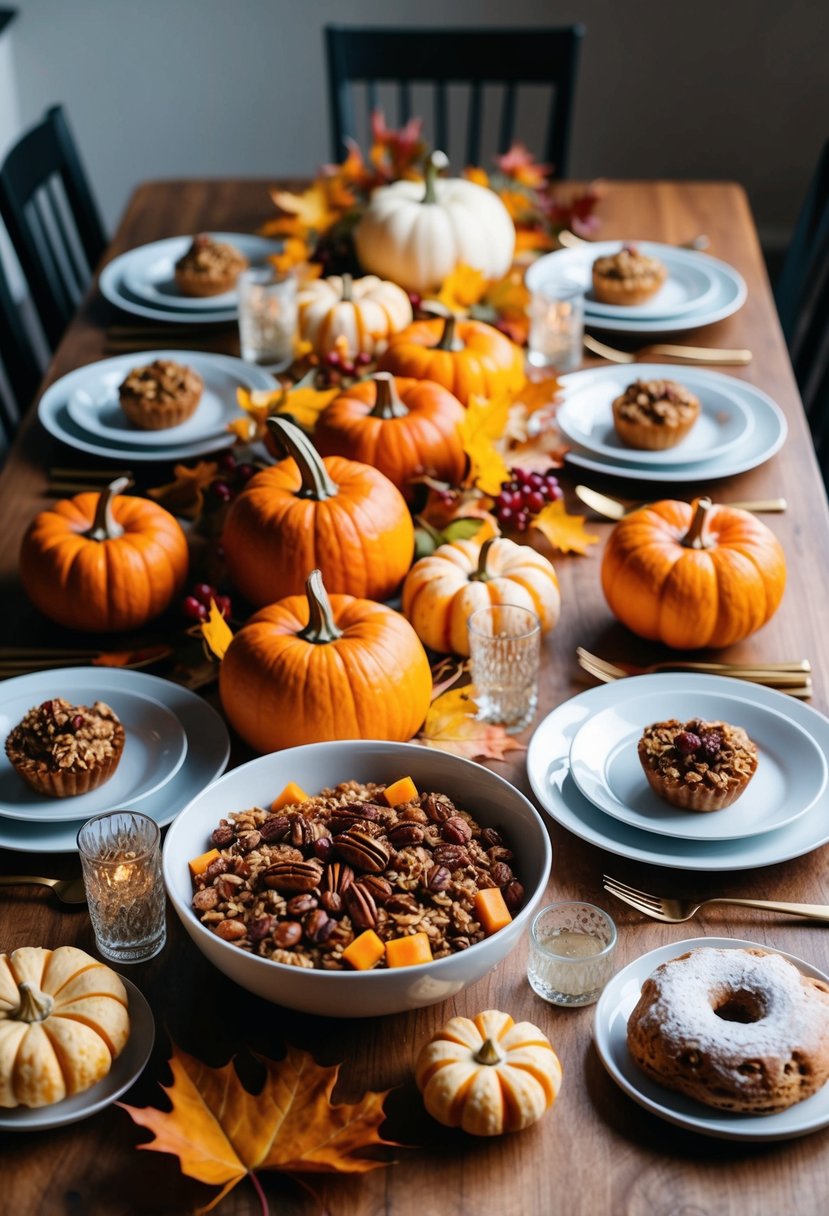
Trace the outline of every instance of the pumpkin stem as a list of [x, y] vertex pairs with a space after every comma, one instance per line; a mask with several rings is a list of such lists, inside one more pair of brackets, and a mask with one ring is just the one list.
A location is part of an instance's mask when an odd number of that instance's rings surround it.
[[434, 349], [445, 351], [458, 351], [463, 349], [463, 343], [457, 338], [455, 333], [456, 317], [454, 313], [448, 312], [444, 321], [444, 327], [440, 338]]
[[112, 513], [112, 500], [133, 483], [130, 477], [122, 477], [114, 480], [100, 493], [91, 527], [84, 534], [87, 538], [97, 541], [103, 541], [117, 538], [123, 535], [124, 529], [115, 519]]
[[347, 302], [351, 302], [353, 297], [353, 280], [351, 274], [345, 272], [342, 276], [342, 301]]
[[490, 550], [495, 541], [499, 537], [489, 537], [481, 547], [475, 572], [469, 576], [471, 581], [481, 581], [486, 582], [492, 577], [487, 570], [487, 562]]
[[710, 547], [710, 542], [705, 539], [704, 532], [708, 514], [712, 507], [712, 500], [707, 496], [694, 501], [694, 513], [689, 530], [681, 541], [682, 545], [691, 549], [702, 550]]
[[379, 372], [374, 375], [373, 379], [376, 385], [376, 403], [369, 416], [386, 420], [406, 417], [410, 412], [400, 397], [392, 374], [387, 372]]
[[50, 1016], [54, 1003], [52, 997], [36, 988], [27, 981], [23, 981], [18, 986], [20, 997], [20, 1005], [14, 1016], [18, 1020], [30, 1023], [41, 1022]]
[[323, 583], [321, 571], [315, 568], [306, 580], [306, 592], [309, 608], [309, 624], [296, 635], [313, 644], [326, 644], [334, 641], [343, 635], [335, 623], [332, 607]]
[[425, 193], [421, 203], [431, 205], [437, 202], [435, 183], [439, 172], [449, 164], [448, 157], [442, 151], [436, 150], [431, 155], [427, 163], [425, 173]]
[[321, 458], [312, 444], [299, 427], [283, 418], [272, 416], [267, 419], [267, 424], [272, 434], [281, 445], [294, 460], [300, 473], [301, 485], [296, 493], [297, 497], [322, 501], [338, 495], [338, 488], [329, 475]]
[[495, 1065], [501, 1062], [502, 1056], [492, 1039], [487, 1038], [481, 1047], [473, 1057], [476, 1063], [483, 1065]]

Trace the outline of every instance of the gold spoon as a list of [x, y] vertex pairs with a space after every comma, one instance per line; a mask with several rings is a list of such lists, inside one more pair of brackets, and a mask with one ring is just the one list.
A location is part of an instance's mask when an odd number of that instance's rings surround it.
[[[647, 503], [626, 504], [583, 485], [576, 485], [575, 494], [582, 503], [598, 514], [614, 521], [618, 520]], [[730, 502], [724, 505], [757, 513], [781, 513], [787, 511], [787, 501], [783, 498]]]
[[69, 906], [78, 907], [86, 904], [86, 895], [82, 878], [70, 879], [56, 879], [44, 877], [27, 875], [15, 876], [1, 875], [0, 880], [0, 886], [32, 885], [32, 884], [49, 886], [59, 901]]
[[598, 356], [620, 364], [633, 364], [645, 356], [661, 355], [686, 362], [728, 365], [745, 365], [751, 362], [753, 355], [749, 349], [728, 349], [688, 346], [673, 344], [654, 344], [645, 346], [634, 352], [621, 351], [597, 340], [592, 335], [586, 334], [583, 339], [585, 349]]

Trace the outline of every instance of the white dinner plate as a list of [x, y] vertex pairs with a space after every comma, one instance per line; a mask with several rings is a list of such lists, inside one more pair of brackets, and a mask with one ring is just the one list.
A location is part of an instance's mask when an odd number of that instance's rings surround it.
[[[566, 437], [586, 451], [600, 457], [606, 456], [629, 465], [663, 467], [716, 459], [747, 441], [754, 427], [754, 416], [744, 397], [734, 389], [726, 376], [718, 376], [701, 369], [673, 368], [668, 378], [681, 383], [700, 399], [700, 413], [688, 435], [673, 447], [658, 451], [635, 449], [624, 443], [617, 433], [614, 423], [612, 404], [636, 379], [625, 365], [604, 369], [606, 375], [569, 386], [563, 403], [556, 414], [556, 422]], [[664, 376], [651, 373], [641, 379], [658, 380]]]
[[[228, 356], [179, 351], [165, 353], [164, 357], [187, 365], [203, 379], [204, 387], [197, 408], [191, 417], [177, 426], [156, 430], [141, 429], [130, 422], [119, 403], [119, 387], [130, 370], [137, 365], [133, 356], [115, 358], [106, 369], [101, 368], [97, 380], [75, 390], [67, 401], [67, 413], [74, 423], [89, 435], [101, 437], [110, 445], [158, 448], [222, 439], [224, 446], [231, 440], [226, 425], [240, 414], [235, 395], [242, 375], [246, 376], [249, 365], [238, 359]], [[141, 363], [150, 363], [160, 355], [151, 352], [141, 356]]]
[[[627, 1022], [638, 1001], [643, 983], [659, 965], [696, 948], [742, 949], [757, 948], [768, 951], [768, 944], [730, 938], [700, 937], [683, 940], [654, 949], [632, 962], [611, 979], [601, 995], [595, 1011], [593, 1034], [597, 1052], [609, 1075], [629, 1097], [656, 1116], [678, 1126], [719, 1139], [759, 1143], [796, 1138], [829, 1126], [829, 1084], [810, 1097], [774, 1115], [753, 1115], [719, 1110], [659, 1085], [638, 1068], [627, 1048]], [[795, 965], [803, 974], [829, 983], [829, 976], [802, 959], [781, 950], [773, 951]]]
[[[136, 432], [128, 431], [127, 438], [109, 440], [88, 431], [76, 422], [70, 413], [69, 406], [78, 393], [84, 393], [94, 401], [100, 400], [113, 378], [123, 379], [130, 369], [156, 359], [169, 359], [185, 363], [212, 380], [214, 369], [228, 392], [234, 376], [236, 384], [254, 390], [273, 391], [277, 386], [275, 379], [263, 369], [230, 356], [175, 350], [149, 350], [135, 354], [121, 355], [84, 366], [69, 373], [48, 387], [38, 405], [39, 419], [46, 430], [56, 438], [79, 450], [110, 459], [118, 457], [131, 461], [168, 461], [200, 456], [230, 446], [233, 437], [225, 432], [195, 440], [168, 440], [160, 438], [174, 431], [154, 432], [159, 437], [155, 443], [148, 444], [145, 437], [154, 433], [142, 432], [140, 442], [134, 442]], [[229, 421], [239, 410], [234, 398], [225, 402]]]
[[[654, 242], [634, 242], [646, 253], [663, 261], [676, 285], [663, 298], [665, 303], [655, 304], [655, 299], [638, 306], [620, 306], [611, 314], [597, 309], [613, 308], [591, 299], [590, 292], [592, 263], [597, 257], [618, 252], [622, 241], [603, 241], [557, 251], [538, 258], [527, 270], [524, 281], [532, 292], [542, 283], [580, 283], [585, 289], [585, 320], [590, 329], [637, 334], [668, 333], [691, 329], [714, 323], [736, 312], [745, 302], [747, 291], [744, 279], [733, 267], [708, 255]], [[705, 288], [694, 270], [711, 286]], [[676, 310], [668, 314], [666, 307]]]
[[[98, 281], [102, 295], [119, 308], [147, 318], [174, 322], [228, 322], [236, 319], [238, 302], [235, 290], [212, 297], [187, 297], [178, 291], [174, 278], [174, 264], [192, 246], [192, 235], [165, 239], [132, 249], [117, 257], [104, 268]], [[264, 264], [269, 256], [281, 252], [282, 243], [255, 235], [217, 232], [208, 234], [215, 240], [233, 244], [248, 260], [252, 266]]]
[[[124, 689], [151, 697], [166, 706], [183, 728], [187, 741], [187, 760], [167, 784], [141, 801], [140, 810], [162, 826], [169, 824], [184, 807], [225, 769], [230, 752], [230, 741], [226, 725], [218, 713], [197, 694], [173, 682], [142, 672], [94, 667], [61, 668], [60, 678], [78, 690], [79, 697], [108, 701]], [[9, 819], [0, 820], [0, 847], [19, 852], [76, 853], [76, 837], [84, 818], [65, 823], [33, 822]], [[56, 674], [53, 670], [28, 675], [35, 705], [54, 692]]]
[[660, 695], [664, 708], [660, 716], [671, 717], [673, 697], [680, 694], [745, 694], [756, 705], [765, 706], [786, 716], [810, 735], [824, 755], [829, 754], [829, 720], [807, 705], [776, 690], [723, 677], [684, 673], [664, 673], [628, 678], [587, 690], [556, 707], [539, 725], [531, 739], [527, 755], [528, 778], [538, 801], [551, 818], [576, 836], [615, 855], [671, 868], [702, 872], [724, 872], [750, 869], [775, 864], [810, 852], [829, 841], [829, 823], [825, 795], [811, 811], [785, 826], [753, 837], [712, 841], [679, 839], [632, 827], [598, 809], [580, 792], [570, 772], [569, 757], [572, 742], [579, 728], [595, 713], [643, 694]]
[[[0, 817], [22, 820], [34, 825], [45, 822], [56, 823], [84, 819], [119, 806], [136, 806], [170, 781], [183, 765], [187, 750], [187, 737], [175, 715], [160, 701], [130, 688], [112, 689], [103, 700], [116, 712], [125, 730], [125, 745], [118, 767], [110, 779], [96, 789], [84, 794], [63, 798], [48, 798], [33, 791], [17, 773], [4, 752], [0, 757]], [[31, 689], [32, 675], [23, 675], [0, 683], [0, 737], [5, 738], [30, 709], [47, 699], [41, 691], [33, 695]], [[59, 696], [74, 704], [90, 704], [88, 685], [64, 678], [60, 668], [51, 674], [50, 696]]]
[[[787, 423], [782, 410], [772, 399], [751, 384], [730, 376], [704, 369], [655, 364], [633, 364], [622, 367], [599, 367], [573, 373], [560, 378], [567, 402], [571, 391], [580, 392], [606, 382], [609, 391], [619, 391], [638, 378], [676, 378], [698, 394], [699, 389], [725, 392], [746, 409], [754, 421], [754, 425], [740, 442], [719, 455], [708, 458], [690, 460], [682, 464], [655, 462], [646, 465], [629, 459], [629, 453], [620, 449], [617, 457], [601, 455], [575, 444], [566, 450], [565, 460], [575, 466], [604, 474], [639, 480], [677, 484], [690, 484], [733, 476], [764, 463], [782, 447], [787, 435]], [[535, 424], [536, 432], [548, 424], [540, 412]]]
[[52, 1129], [87, 1118], [109, 1106], [126, 1092], [140, 1076], [146, 1066], [152, 1051], [155, 1035], [154, 1019], [147, 1000], [133, 982], [119, 974], [127, 992], [130, 1027], [130, 1034], [122, 1053], [114, 1060], [107, 1076], [85, 1091], [47, 1106], [35, 1108], [24, 1107], [0, 1108], [0, 1130], [26, 1132]]
[[[680, 839], [711, 841], [749, 837], [783, 827], [811, 809], [826, 789], [828, 772], [825, 758], [813, 737], [786, 714], [756, 702], [744, 687], [738, 692], [673, 692], [669, 700], [663, 692], [625, 697], [588, 718], [577, 731], [570, 749], [570, 770], [578, 789], [598, 808], [629, 826]], [[743, 728], [758, 747], [758, 767], [744, 792], [733, 805], [715, 812], [700, 813], [673, 807], [650, 788], [639, 759], [637, 745], [645, 727], [666, 717], [684, 722], [694, 718], [726, 722]]]

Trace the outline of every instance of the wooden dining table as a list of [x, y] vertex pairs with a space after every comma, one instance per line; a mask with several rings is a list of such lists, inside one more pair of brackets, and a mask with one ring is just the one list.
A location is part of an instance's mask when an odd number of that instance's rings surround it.
[[[401, 1144], [390, 1167], [357, 1177], [317, 1175], [310, 1179], [317, 1197], [280, 1173], [260, 1177], [272, 1212], [423, 1216], [548, 1216], [823, 1216], [829, 1202], [829, 1130], [783, 1142], [750, 1144], [714, 1139], [672, 1125], [643, 1109], [622, 1092], [605, 1071], [591, 1038], [595, 1008], [561, 1009], [542, 1001], [528, 986], [526, 941], [483, 979], [448, 1002], [410, 1013], [365, 1020], [313, 1017], [269, 1004], [236, 986], [208, 964], [170, 913], [167, 947], [153, 961], [123, 969], [149, 999], [156, 1021], [156, 1043], [149, 1065], [125, 1098], [133, 1105], [166, 1104], [158, 1083], [169, 1083], [170, 1041], [213, 1066], [251, 1052], [278, 1059], [290, 1042], [327, 1064], [343, 1061], [337, 1097], [352, 1101], [366, 1090], [390, 1090], [385, 1135]], [[787, 513], [764, 517], [784, 545], [789, 579], [780, 611], [759, 633], [716, 657], [759, 660], [810, 659], [814, 675], [813, 708], [828, 711], [829, 643], [829, 521], [826, 498], [774, 305], [747, 197], [736, 183], [608, 181], [599, 207], [600, 237], [682, 242], [705, 231], [711, 253], [740, 270], [748, 285], [748, 301], [734, 316], [675, 340], [753, 351], [751, 364], [724, 370], [770, 395], [785, 413], [790, 431], [783, 449], [763, 466], [705, 487], [718, 501], [786, 496]], [[724, 895], [829, 903], [829, 849], [758, 869], [708, 873], [643, 864], [584, 842], [545, 816], [555, 856], [545, 900], [584, 899], [605, 907], [618, 924], [618, 968], [657, 947], [704, 935], [745, 939], [787, 951], [829, 972], [829, 929], [816, 924], [748, 909], [719, 907], [701, 911], [691, 924], [668, 925], [649, 920], [602, 891], [606, 872], [645, 890], [684, 898]], [[136, 1151], [150, 1137], [113, 1107], [59, 1130], [0, 1134], [0, 1211], [18, 1216], [180, 1216], [210, 1202], [213, 1190], [182, 1175], [174, 1156]], [[419, 1046], [449, 1017], [493, 1008], [536, 1023], [549, 1038], [564, 1065], [559, 1101], [540, 1123], [521, 1133], [483, 1140], [440, 1127], [425, 1114], [412, 1075]], [[601, 541], [585, 555], [556, 558], [564, 606], [559, 624], [544, 642], [538, 715], [519, 740], [523, 745], [552, 708], [593, 684], [575, 662], [578, 644], [609, 659], [654, 662], [667, 654], [615, 624], [599, 586], [601, 550], [611, 525], [590, 520]], [[49, 504], [48, 469], [58, 465], [92, 470], [102, 462], [62, 446], [43, 431], [32, 408], [0, 476], [0, 597], [4, 642], [77, 644], [79, 640], [38, 617], [25, 598], [17, 571], [19, 542], [31, 517]], [[156, 239], [206, 230], [253, 232], [271, 215], [267, 181], [150, 181], [134, 191], [106, 258]], [[0, 949], [71, 944], [96, 953], [88, 914], [67, 910], [43, 888], [0, 886]], [[114, 310], [92, 286], [53, 357], [43, 385], [105, 355], [112, 325], [143, 324]], [[701, 488], [579, 476], [565, 467], [561, 477], [569, 498], [578, 479], [625, 498], [691, 497]], [[78, 874], [76, 855], [21, 854], [0, 848], [0, 874]], [[222, 1215], [262, 1212], [252, 1187], [243, 1182], [215, 1209]], [[491, 766], [531, 797], [523, 750]], [[211, 349], [239, 353], [236, 333], [225, 327], [208, 340]], [[172, 325], [166, 342], [148, 333], [146, 347], [188, 348]], [[169, 465], [141, 468], [144, 485], [169, 481]], [[231, 764], [251, 756], [235, 739]], [[203, 694], [217, 704], [215, 685]]]

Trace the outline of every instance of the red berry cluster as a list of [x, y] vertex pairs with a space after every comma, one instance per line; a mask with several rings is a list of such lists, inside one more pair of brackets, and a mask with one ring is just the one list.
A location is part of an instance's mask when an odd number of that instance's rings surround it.
[[502, 526], [522, 532], [528, 529], [532, 516], [537, 514], [549, 503], [562, 498], [562, 492], [554, 470], [549, 468], [544, 474], [514, 467], [511, 480], [503, 482], [493, 510], [496, 517]]
[[250, 479], [258, 470], [254, 464], [247, 462], [239, 462], [232, 451], [226, 451], [218, 459], [221, 475], [211, 481], [207, 488], [208, 505], [216, 509], [232, 501]]
[[219, 593], [218, 589], [213, 585], [201, 582], [193, 584], [189, 593], [182, 601], [182, 611], [185, 617], [194, 622], [200, 622], [208, 619], [211, 600], [213, 600], [222, 616], [227, 619], [231, 616], [232, 606], [230, 597]]

